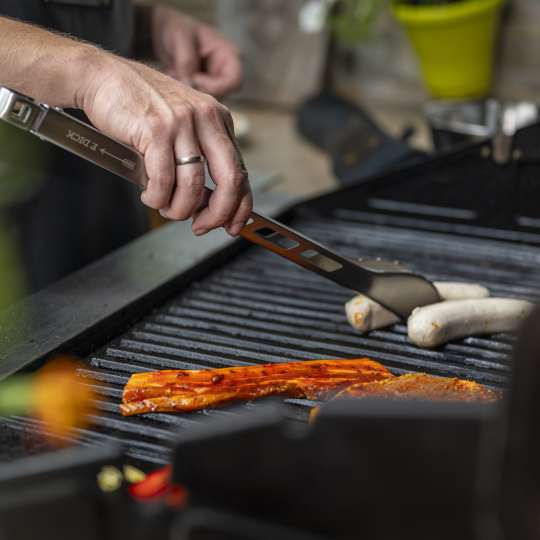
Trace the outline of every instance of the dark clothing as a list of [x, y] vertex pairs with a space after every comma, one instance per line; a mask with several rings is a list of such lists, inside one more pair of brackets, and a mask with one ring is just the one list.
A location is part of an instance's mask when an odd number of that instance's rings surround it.
[[[36, 290], [87, 264], [126, 243], [147, 230], [147, 213], [139, 201], [138, 189], [115, 176], [4, 123], [0, 128], [0, 206], [9, 218], [20, 240], [21, 252], [31, 290]], [[134, 43], [134, 9], [130, 0], [0, 0], [0, 16], [7, 16], [32, 23], [94, 43], [123, 56], [131, 57]]]
[[148, 213], [139, 200], [139, 190], [133, 185], [74, 156], [62, 160], [62, 166], [67, 172], [62, 175], [43, 174], [39, 186], [28, 199], [12, 204], [7, 212], [12, 219], [21, 248], [22, 262], [25, 268], [28, 286], [31, 291], [36, 291], [115, 250], [148, 230]]
[[69, 34], [90, 42], [98, 44], [108, 50], [113, 51], [123, 56], [131, 56], [134, 42], [134, 10], [131, 0], [0, 0], [0, 14], [39, 25], [49, 29]]

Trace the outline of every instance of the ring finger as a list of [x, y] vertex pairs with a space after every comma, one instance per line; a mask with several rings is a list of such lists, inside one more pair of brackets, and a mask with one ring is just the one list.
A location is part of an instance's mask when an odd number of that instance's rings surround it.
[[204, 163], [200, 161], [192, 163], [181, 164], [180, 160], [188, 160], [188, 158], [203, 157], [199, 145], [194, 141], [194, 137], [187, 137], [181, 134], [177, 139], [174, 147], [176, 159], [176, 187], [172, 196], [170, 206], [162, 212], [162, 215], [170, 219], [181, 220], [185, 220], [191, 217], [199, 206], [205, 183], [205, 172]]

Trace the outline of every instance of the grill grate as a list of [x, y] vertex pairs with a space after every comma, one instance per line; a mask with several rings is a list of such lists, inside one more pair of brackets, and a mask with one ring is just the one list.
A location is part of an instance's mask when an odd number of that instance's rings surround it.
[[[122, 388], [131, 373], [155, 369], [194, 369], [307, 359], [368, 356], [380, 361], [396, 373], [415, 371], [473, 379], [489, 385], [505, 386], [510, 370], [509, 359], [514, 338], [507, 335], [467, 338], [436, 350], [422, 350], [408, 343], [404, 324], [373, 332], [368, 336], [360, 336], [346, 322], [343, 306], [351, 293], [258, 248], [251, 248], [208, 276], [194, 283], [165, 305], [157, 309], [128, 332], [109, 343], [87, 359], [87, 367], [80, 371], [82, 377], [93, 377], [100, 412], [93, 417], [94, 429], [81, 431], [83, 445], [107, 440], [124, 443], [131, 458], [159, 464], [168, 460], [168, 445], [174, 436], [209, 417], [225, 417], [256, 406], [252, 403], [186, 414], [149, 414], [142, 417], [121, 418], [118, 411]], [[540, 248], [509, 242], [483, 229], [481, 238], [471, 228], [469, 236], [465, 226], [447, 224], [440, 233], [415, 227], [415, 220], [377, 214], [339, 212], [332, 218], [297, 219], [293, 226], [353, 258], [363, 256], [396, 259], [432, 279], [474, 281], [488, 286], [493, 294], [535, 300], [539, 298], [540, 276], [535, 270], [540, 262]], [[289, 398], [285, 402], [291, 419], [305, 420], [313, 401]], [[13, 427], [29, 426], [32, 421], [21, 418], [6, 419]]]

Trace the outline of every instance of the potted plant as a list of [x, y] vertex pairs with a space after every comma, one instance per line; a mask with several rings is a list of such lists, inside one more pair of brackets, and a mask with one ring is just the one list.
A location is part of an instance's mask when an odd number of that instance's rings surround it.
[[[431, 95], [437, 98], [477, 98], [489, 94], [491, 88], [493, 69], [495, 44], [497, 35], [501, 8], [504, 0], [393, 0], [391, 5], [394, 16], [403, 25], [417, 55], [424, 81]], [[330, 24], [339, 39], [350, 42], [360, 38], [376, 17], [380, 10], [384, 0], [339, 0], [330, 17]]]

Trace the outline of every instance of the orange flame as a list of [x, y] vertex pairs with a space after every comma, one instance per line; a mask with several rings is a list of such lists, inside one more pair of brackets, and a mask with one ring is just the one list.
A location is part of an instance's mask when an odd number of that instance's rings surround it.
[[34, 382], [34, 415], [44, 422], [45, 435], [55, 444], [65, 444], [66, 440], [75, 436], [74, 430], [85, 426], [89, 423], [88, 416], [93, 412], [94, 394], [88, 384], [83, 384], [77, 374], [76, 370], [79, 364], [74, 358], [62, 357], [49, 362], [37, 372]]

